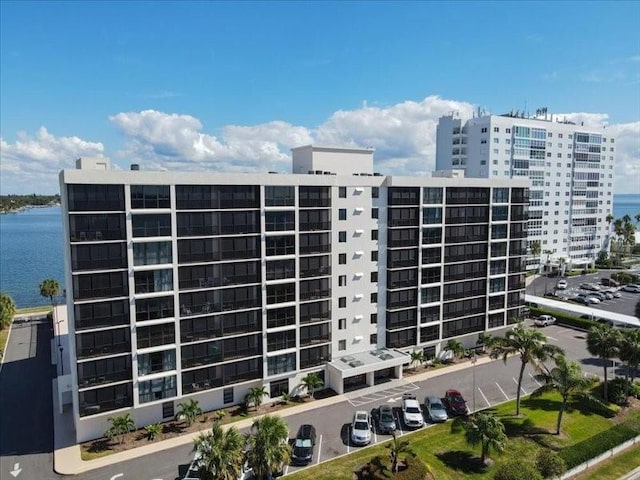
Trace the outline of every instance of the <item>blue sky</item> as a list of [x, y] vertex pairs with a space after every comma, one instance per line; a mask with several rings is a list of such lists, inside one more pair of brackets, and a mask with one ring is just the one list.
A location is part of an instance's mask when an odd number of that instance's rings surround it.
[[415, 175], [432, 171], [435, 155], [435, 125], [439, 116], [454, 109], [469, 113], [478, 106], [497, 114], [516, 109], [533, 111], [540, 106], [596, 124], [605, 123], [618, 137], [617, 192], [640, 192], [640, 2], [95, 2], [0, 1], [0, 114], [1, 123], [0, 192], [5, 193], [57, 192], [56, 172], [71, 167], [76, 156], [105, 156], [122, 169], [135, 160], [147, 168], [168, 168], [248, 171], [287, 170], [290, 148], [306, 142], [374, 146], [380, 172]]

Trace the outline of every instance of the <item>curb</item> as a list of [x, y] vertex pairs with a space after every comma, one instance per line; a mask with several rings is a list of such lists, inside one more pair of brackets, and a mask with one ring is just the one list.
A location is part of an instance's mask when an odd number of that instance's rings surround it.
[[12, 330], [13, 325], [16, 318], [15, 314], [10, 324], [5, 344], [2, 349], [1, 351], [0, 360], [0, 373], [1, 373], [6, 355], [7, 347], [9, 344], [9, 340]]

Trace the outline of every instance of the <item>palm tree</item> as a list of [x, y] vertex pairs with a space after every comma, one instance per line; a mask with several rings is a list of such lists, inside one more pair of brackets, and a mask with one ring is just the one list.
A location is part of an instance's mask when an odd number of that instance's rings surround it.
[[622, 219], [618, 219], [614, 221], [614, 232], [616, 236], [617, 243], [616, 252], [616, 263], [618, 264], [621, 256], [622, 244], [624, 237], [624, 224]]
[[245, 397], [245, 402], [249, 403], [253, 403], [254, 407], [258, 412], [265, 396], [268, 396], [268, 392], [264, 386], [259, 387], [251, 387]]
[[560, 257], [558, 261], [559, 263], [560, 272], [560, 276], [564, 276], [565, 274], [566, 262], [566, 258], [564, 257]]
[[[52, 320], [54, 324], [54, 331], [55, 331], [57, 324], [55, 306], [55, 302], [54, 298], [60, 294], [60, 286], [58, 282], [54, 279], [45, 279], [40, 283], [39, 287], [41, 296], [49, 298], [51, 303], [52, 309]], [[58, 346], [62, 345], [61, 344], [59, 332], [58, 333]]]
[[481, 332], [478, 336], [476, 343], [477, 346], [481, 346], [483, 354], [488, 346], [490, 348], [494, 339], [491, 335], [486, 333], [487, 332]]
[[465, 350], [462, 344], [458, 341], [454, 339], [450, 339], [447, 343], [445, 347], [445, 349], [450, 351], [453, 352], [454, 356], [460, 356]]
[[516, 400], [516, 415], [520, 415], [520, 407], [521, 387], [526, 365], [531, 363], [534, 368], [539, 368], [541, 364], [550, 358], [564, 353], [563, 349], [554, 345], [548, 344], [546, 336], [539, 330], [531, 328], [526, 328], [520, 321], [515, 327], [507, 331], [504, 337], [499, 337], [495, 338], [492, 345], [493, 349], [491, 353], [492, 358], [502, 358], [506, 364], [509, 355], [519, 355], [521, 363], [518, 380], [518, 384]]
[[324, 383], [317, 373], [311, 372], [301, 379], [301, 385], [308, 391], [311, 398], [313, 399], [314, 397], [315, 390], [323, 386]]
[[568, 402], [572, 397], [583, 397], [595, 402], [596, 400], [588, 393], [594, 384], [596, 379], [584, 375], [580, 366], [577, 362], [568, 362], [564, 355], [555, 357], [556, 367], [536, 375], [535, 379], [539, 382], [545, 383], [531, 394], [534, 396], [540, 395], [543, 391], [556, 390], [560, 393], [562, 400], [558, 414], [556, 430], [556, 436], [560, 433], [562, 418]]
[[617, 356], [618, 352], [618, 347], [620, 335], [618, 330], [606, 324], [593, 326], [589, 331], [587, 337], [587, 348], [588, 352], [599, 357], [603, 360], [604, 379], [603, 388], [603, 399], [608, 402], [608, 364], [610, 359]]
[[625, 376], [626, 380], [625, 385], [625, 397], [628, 397], [630, 383], [634, 383], [636, 372], [640, 364], [640, 330], [634, 329], [635, 330], [626, 331], [620, 335], [619, 341], [618, 352], [619, 359], [626, 364], [626, 371]]
[[236, 427], [231, 427], [225, 431], [219, 423], [214, 423], [210, 432], [204, 433], [194, 440], [194, 451], [199, 455], [198, 468], [198, 475], [201, 480], [237, 480], [241, 473], [244, 460], [244, 451], [246, 440]]
[[485, 413], [478, 413], [473, 415], [465, 425], [465, 438], [468, 443], [473, 446], [481, 444], [481, 464], [484, 465], [491, 448], [500, 452], [504, 449], [507, 438], [504, 425], [496, 416]]
[[249, 451], [247, 456], [249, 465], [252, 469], [255, 477], [260, 478], [279, 472], [283, 465], [289, 462], [291, 453], [288, 441], [289, 432], [286, 424], [283, 419], [277, 416], [265, 415], [253, 421], [248, 438], [248, 442]]
[[416, 364], [420, 364], [424, 362], [424, 356], [423, 351], [419, 350], [415, 351], [411, 351], [410, 356], [411, 362], [410, 360], [410, 365], [413, 366]]
[[115, 437], [119, 437], [119, 442], [121, 445], [124, 441], [126, 434], [136, 429], [135, 423], [133, 419], [129, 413], [116, 417], [111, 417], [107, 419], [111, 424], [109, 428], [105, 431], [104, 436], [112, 440]]
[[414, 451], [410, 448], [410, 442], [397, 437], [395, 432], [392, 432], [392, 442], [386, 445], [389, 450], [390, 457], [391, 463], [391, 470], [393, 473], [397, 473], [399, 464], [400, 455], [405, 453], [415, 457]]
[[[0, 292], [0, 328], [4, 328], [8, 327], [11, 323], [16, 312], [16, 307], [14, 302], [12, 298], [7, 294]], [[4, 347], [3, 345], [0, 345], [0, 349]]]
[[189, 399], [188, 401], [184, 402], [178, 404], [178, 411], [175, 416], [175, 419], [178, 420], [184, 419], [189, 428], [193, 422], [198, 415], [202, 414], [202, 410], [200, 406], [198, 401], [193, 399]]
[[540, 273], [541, 268], [542, 264], [541, 259], [540, 253], [541, 255], [541, 246], [540, 241], [532, 241], [530, 245], [530, 247], [531, 253], [534, 258], [538, 257], [539, 271], [538, 273]]
[[55, 307], [54, 297], [58, 296], [60, 293], [60, 286], [58, 282], [54, 279], [45, 279], [40, 283], [39, 287], [41, 296], [49, 298], [51, 303], [52, 307]]

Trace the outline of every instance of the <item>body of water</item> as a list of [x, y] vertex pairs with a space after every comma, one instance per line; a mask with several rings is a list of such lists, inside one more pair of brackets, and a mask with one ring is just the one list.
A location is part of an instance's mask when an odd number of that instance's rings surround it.
[[613, 212], [615, 219], [621, 218], [625, 215], [629, 215], [634, 223], [635, 221], [635, 215], [640, 214], [640, 194], [617, 194], [619, 195], [614, 195]]
[[[0, 290], [10, 295], [19, 308], [46, 305], [50, 302], [39, 295], [39, 283], [46, 278], [55, 278], [64, 289], [61, 211], [60, 207], [26, 209], [18, 213], [0, 215]], [[627, 214], [633, 219], [640, 211], [640, 194], [614, 195], [613, 215], [617, 219]]]
[[11, 296], [18, 308], [23, 308], [50, 304], [50, 300], [40, 296], [39, 285], [44, 278], [55, 278], [64, 289], [61, 211], [60, 207], [26, 209], [17, 213], [0, 214], [0, 290]]

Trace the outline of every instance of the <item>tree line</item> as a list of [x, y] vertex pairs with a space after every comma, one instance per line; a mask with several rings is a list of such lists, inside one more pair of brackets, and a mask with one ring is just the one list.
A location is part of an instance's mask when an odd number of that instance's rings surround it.
[[61, 199], [59, 194], [51, 195], [42, 195], [33, 194], [29, 195], [0, 195], [0, 211], [5, 212], [10, 212], [19, 210], [27, 207], [38, 206], [46, 206], [59, 204]]

